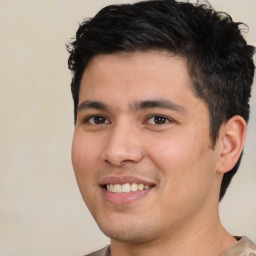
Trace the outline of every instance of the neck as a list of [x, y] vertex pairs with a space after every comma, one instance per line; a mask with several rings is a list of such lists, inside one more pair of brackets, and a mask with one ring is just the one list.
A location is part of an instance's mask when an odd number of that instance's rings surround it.
[[233, 245], [236, 241], [223, 227], [220, 222], [218, 214], [217, 213], [217, 218], [208, 219], [202, 222], [195, 221], [196, 226], [191, 223], [183, 227], [175, 227], [172, 232], [160, 236], [156, 239], [142, 243], [128, 243], [121, 241], [111, 240], [111, 256], [143, 256], [147, 255], [154, 256], [163, 256], [167, 255], [172, 256], [192, 256], [196, 255], [199, 256], [204, 255], [211, 256], [215, 256], [219, 255]]

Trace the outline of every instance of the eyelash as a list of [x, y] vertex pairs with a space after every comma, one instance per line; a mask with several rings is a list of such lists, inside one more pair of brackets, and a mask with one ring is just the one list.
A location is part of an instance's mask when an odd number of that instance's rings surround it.
[[[150, 116], [146, 119], [146, 123], [147, 122], [149, 123], [148, 121], [153, 118], [154, 120], [154, 124], [151, 123], [149, 124], [154, 125], [164, 125], [168, 123], [174, 122], [175, 121], [163, 115], [152, 115]], [[160, 118], [165, 121], [163, 122], [165, 123], [159, 123], [157, 124], [155, 118]]]
[[[152, 115], [148, 117], [144, 123], [149, 123], [151, 125], [164, 125], [168, 123], [174, 122], [175, 121], [163, 115]], [[101, 115], [94, 115], [92, 116], [86, 117], [83, 121], [83, 123], [88, 123], [92, 125], [98, 125], [107, 124], [111, 123], [107, 118]], [[97, 118], [100, 119], [104, 119], [100, 121], [104, 121], [102, 124], [98, 119], [98, 121], [94, 120]], [[150, 119], [154, 119], [154, 123], [150, 123], [149, 121]], [[160, 123], [158, 123], [156, 122], [156, 118], [159, 118]], [[90, 122], [91, 119], [93, 119], [93, 123]], [[100, 123], [96, 123], [99, 121]], [[163, 123], [160, 122], [163, 121]]]
[[[83, 123], [88, 123], [92, 125], [107, 124], [111, 123], [110, 122], [107, 118], [101, 115], [91, 115], [93, 116], [86, 117], [83, 121]], [[103, 122], [105, 123], [95, 123], [95, 119], [98, 118], [104, 119], [105, 122], [107, 120], [108, 122], [107, 123]], [[94, 119], [94, 123], [90, 123], [90, 119]]]

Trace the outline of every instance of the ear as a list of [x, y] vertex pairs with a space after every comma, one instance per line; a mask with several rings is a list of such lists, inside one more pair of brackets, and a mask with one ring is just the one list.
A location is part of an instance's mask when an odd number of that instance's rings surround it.
[[247, 125], [244, 119], [241, 116], [237, 115], [231, 118], [225, 123], [221, 127], [218, 140], [219, 140], [219, 160], [217, 166], [216, 171], [223, 174], [229, 171], [234, 167], [238, 160], [242, 152], [245, 142], [246, 135], [247, 129]]

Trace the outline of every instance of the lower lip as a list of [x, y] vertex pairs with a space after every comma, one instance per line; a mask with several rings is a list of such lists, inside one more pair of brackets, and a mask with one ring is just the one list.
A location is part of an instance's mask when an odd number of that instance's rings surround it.
[[150, 187], [150, 188], [145, 190], [133, 192], [125, 193], [115, 193], [107, 191], [105, 188], [102, 188], [104, 199], [113, 204], [119, 204], [119, 205], [123, 204], [127, 204], [135, 201], [147, 195], [153, 188], [154, 187]]

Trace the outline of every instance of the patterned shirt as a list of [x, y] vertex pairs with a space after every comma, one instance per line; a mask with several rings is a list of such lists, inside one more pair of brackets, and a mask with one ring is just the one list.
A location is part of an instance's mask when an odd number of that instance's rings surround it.
[[256, 245], [250, 240], [246, 237], [237, 238], [237, 237], [235, 238], [239, 241], [236, 243], [227, 250], [220, 255], [221, 256], [256, 256]]
[[[235, 238], [239, 241], [237, 243], [232, 246], [227, 250], [219, 255], [222, 256], [256, 256], [256, 246], [251, 240], [246, 237], [237, 237]], [[110, 246], [108, 246], [98, 251], [85, 255], [86, 256], [110, 256]]]

